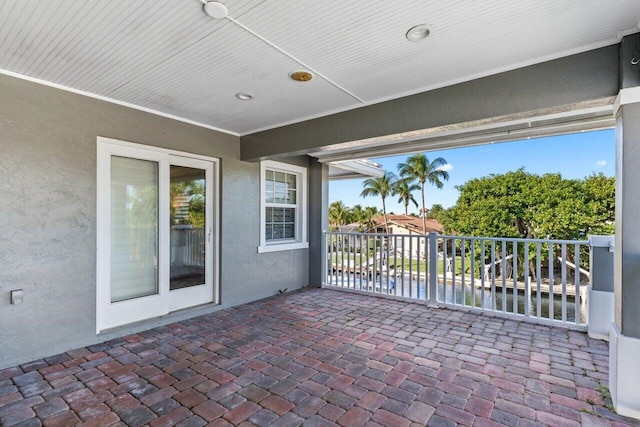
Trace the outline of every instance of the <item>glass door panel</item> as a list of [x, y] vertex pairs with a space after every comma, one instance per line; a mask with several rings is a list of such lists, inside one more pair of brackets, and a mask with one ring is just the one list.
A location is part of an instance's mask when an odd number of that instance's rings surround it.
[[217, 210], [214, 194], [214, 164], [210, 161], [171, 155], [169, 159], [169, 187], [166, 191], [170, 200], [170, 211], [166, 226], [168, 230], [170, 243], [169, 270], [169, 291], [168, 310], [173, 311], [196, 305], [208, 303], [215, 301], [213, 272], [215, 263], [215, 249], [217, 240], [213, 212]]
[[113, 156], [111, 162], [111, 303], [157, 294], [159, 289], [158, 278], [158, 162]]
[[170, 165], [170, 291], [205, 284], [206, 278], [206, 217], [206, 177], [205, 170], [175, 165]]

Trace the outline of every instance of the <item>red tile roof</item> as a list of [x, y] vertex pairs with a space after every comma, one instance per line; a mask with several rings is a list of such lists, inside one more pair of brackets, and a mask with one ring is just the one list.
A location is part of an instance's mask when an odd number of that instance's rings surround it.
[[[443, 226], [438, 221], [427, 218], [426, 231], [423, 231], [423, 222], [421, 217], [416, 217], [405, 215], [394, 215], [387, 215], [387, 218], [389, 225], [396, 225], [417, 233], [425, 234], [431, 232], [443, 233]], [[384, 216], [379, 216], [372, 219], [377, 225], [384, 225]]]

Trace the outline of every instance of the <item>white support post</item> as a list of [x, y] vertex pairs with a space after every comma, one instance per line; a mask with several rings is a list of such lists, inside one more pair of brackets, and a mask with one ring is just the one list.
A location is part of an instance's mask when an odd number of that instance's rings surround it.
[[[613, 250], [614, 248], [615, 236], [589, 236], [590, 254], [590, 284], [588, 288], [587, 301], [588, 317], [587, 321], [588, 325], [588, 335], [593, 338], [605, 340], [609, 341], [609, 332], [611, 323], [614, 321], [614, 279], [613, 274], [614, 255]], [[578, 270], [575, 274], [579, 274]]]

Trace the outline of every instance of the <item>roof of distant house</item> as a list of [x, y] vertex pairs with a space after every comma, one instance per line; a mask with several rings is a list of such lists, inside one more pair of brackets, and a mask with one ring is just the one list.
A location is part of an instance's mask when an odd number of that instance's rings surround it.
[[[443, 233], [443, 226], [436, 220], [427, 218], [426, 227], [426, 232], [423, 228], [423, 222], [421, 217], [417, 217], [406, 215], [398, 215], [392, 214], [387, 216], [388, 225], [396, 225], [417, 233], [424, 234], [431, 232]], [[372, 219], [377, 225], [384, 225], [384, 216], [379, 216]]]

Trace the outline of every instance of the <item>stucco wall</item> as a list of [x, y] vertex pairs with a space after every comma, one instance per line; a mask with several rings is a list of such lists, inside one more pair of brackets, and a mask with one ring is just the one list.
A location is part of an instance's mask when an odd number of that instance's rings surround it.
[[[240, 162], [240, 138], [0, 74], [0, 368], [51, 355], [133, 332], [272, 295], [282, 288], [295, 289], [308, 284], [308, 249], [258, 254], [259, 230], [259, 163]], [[221, 252], [220, 265], [221, 305], [199, 307], [96, 336], [96, 136], [101, 136], [221, 158]], [[11, 289], [24, 289], [24, 302], [19, 305], [10, 305]], [[296, 158], [290, 162], [306, 166], [308, 158]]]

